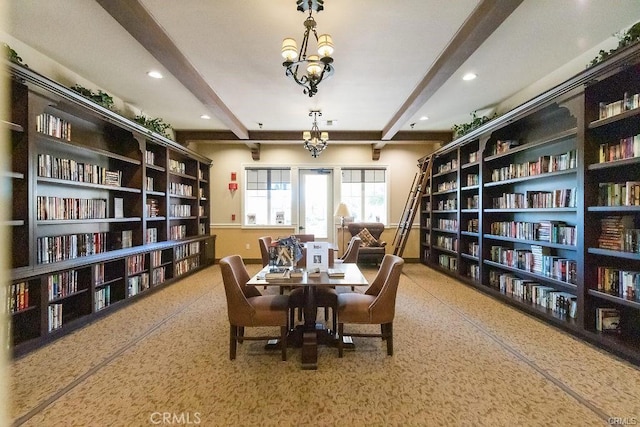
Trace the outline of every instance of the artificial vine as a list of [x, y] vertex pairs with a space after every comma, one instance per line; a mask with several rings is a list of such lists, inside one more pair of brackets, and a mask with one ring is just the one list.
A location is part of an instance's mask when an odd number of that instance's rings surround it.
[[4, 43], [5, 54], [8, 60], [12, 62], [22, 66], [26, 68], [29, 68], [27, 64], [23, 63], [23, 61], [21, 57], [17, 54], [17, 52], [8, 45]]
[[590, 62], [587, 66], [587, 68], [595, 65], [603, 61], [613, 54], [619, 50], [624, 48], [639, 41], [640, 39], [640, 21], [626, 31], [618, 34], [617, 35], [619, 42], [617, 47], [608, 51], [602, 50], [599, 51], [599, 55]]
[[136, 115], [133, 120], [139, 124], [150, 130], [166, 137], [172, 139], [167, 130], [172, 128], [172, 126], [166, 123], [160, 118], [151, 119], [143, 115]]
[[106, 93], [98, 89], [98, 93], [94, 93], [92, 90], [85, 88], [78, 84], [71, 87], [72, 90], [87, 98], [100, 105], [110, 110], [114, 111], [114, 102], [112, 97]]
[[455, 138], [458, 138], [478, 128], [489, 121], [498, 116], [495, 114], [491, 117], [484, 116], [478, 117], [475, 110], [472, 114], [472, 121], [467, 123], [459, 124], [454, 124], [452, 128]]

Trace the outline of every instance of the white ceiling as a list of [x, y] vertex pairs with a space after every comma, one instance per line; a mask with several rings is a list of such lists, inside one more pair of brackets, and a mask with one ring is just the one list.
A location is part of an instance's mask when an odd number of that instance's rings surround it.
[[[449, 130], [454, 123], [468, 122], [472, 111], [492, 108], [610, 38], [615, 33], [640, 20], [639, 0], [525, 0], [425, 102], [411, 104], [412, 93], [476, 7], [491, 0], [325, 0], [325, 10], [315, 15], [319, 32], [333, 35], [335, 75], [320, 84], [318, 94], [311, 99], [302, 93], [302, 89], [284, 75], [280, 47], [283, 37], [294, 37], [300, 45], [306, 15], [296, 10], [296, 0], [138, 0], [219, 98], [229, 115], [203, 120], [199, 115], [212, 112], [131, 35], [95, 0], [15, 0], [7, 2], [11, 20], [10, 35], [72, 70], [117, 97], [137, 107], [150, 117], [159, 117], [179, 130], [228, 130], [228, 116], [234, 117], [250, 133], [258, 130], [261, 122], [265, 131], [301, 131], [310, 128], [309, 109], [320, 109], [324, 120], [338, 120], [331, 129], [320, 123], [321, 130], [381, 131], [395, 124], [399, 130], [428, 131]], [[161, 80], [150, 79], [145, 72], [158, 68], [166, 77]], [[478, 79], [466, 83], [460, 77], [468, 71], [476, 72]], [[591, 59], [580, 62], [575, 73]], [[429, 116], [430, 120], [420, 121], [420, 116]]]

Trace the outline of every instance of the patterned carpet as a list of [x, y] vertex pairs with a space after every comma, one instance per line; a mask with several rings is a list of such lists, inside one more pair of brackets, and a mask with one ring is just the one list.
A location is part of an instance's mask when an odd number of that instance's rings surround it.
[[[218, 265], [208, 268], [18, 360], [11, 364], [10, 414], [16, 425], [39, 426], [138, 426], [161, 425], [247, 426], [259, 425], [298, 426], [362, 425], [461, 426], [562, 426], [566, 425], [601, 426], [615, 421], [640, 422], [640, 369], [540, 322], [420, 264], [406, 264], [399, 288], [394, 333], [394, 357], [386, 356], [385, 344], [378, 339], [355, 338], [356, 348], [338, 360], [336, 348], [320, 348], [318, 371], [300, 370], [300, 349], [289, 349], [289, 361], [281, 362], [279, 351], [267, 352], [262, 341], [240, 344], [235, 362], [228, 359], [228, 326], [225, 296]], [[368, 268], [364, 273], [370, 280], [376, 271]], [[251, 272], [259, 270], [257, 265], [249, 265]]]

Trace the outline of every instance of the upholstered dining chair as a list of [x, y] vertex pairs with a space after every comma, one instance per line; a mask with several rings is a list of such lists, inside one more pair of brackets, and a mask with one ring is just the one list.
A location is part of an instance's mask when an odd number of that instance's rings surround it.
[[344, 254], [333, 262], [338, 263], [356, 263], [358, 259], [359, 251], [362, 244], [362, 240], [357, 236], [353, 236], [349, 242]]
[[[246, 340], [259, 340], [280, 339], [282, 350], [282, 360], [285, 361], [287, 357], [287, 343], [289, 299], [288, 295], [262, 295], [255, 287], [245, 285], [250, 278], [242, 259], [239, 255], [231, 255], [221, 259], [220, 264], [227, 302], [228, 314], [230, 326], [230, 359], [234, 360], [236, 356], [237, 343]], [[280, 326], [280, 336], [260, 336], [244, 337], [244, 327], [266, 327], [269, 326]]]
[[262, 262], [262, 266], [264, 267], [268, 265], [270, 261], [270, 257], [269, 248], [272, 242], [272, 237], [268, 236], [263, 236], [258, 239], [261, 254]]
[[386, 342], [388, 355], [393, 355], [393, 322], [395, 314], [395, 305], [398, 285], [404, 262], [403, 258], [389, 254], [385, 254], [378, 273], [371, 286], [363, 294], [352, 292], [337, 294], [338, 316], [338, 351], [339, 357], [343, 357], [343, 350], [344, 324], [381, 324], [381, 334], [351, 333], [347, 335], [359, 337], [382, 337]]

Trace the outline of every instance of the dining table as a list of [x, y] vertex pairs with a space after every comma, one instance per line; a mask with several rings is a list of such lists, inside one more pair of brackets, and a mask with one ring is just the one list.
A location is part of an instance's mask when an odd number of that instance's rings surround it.
[[[316, 290], [321, 287], [355, 287], [368, 286], [369, 283], [355, 263], [336, 264], [327, 271], [313, 272], [302, 270], [300, 277], [290, 277], [286, 274], [280, 277], [266, 279], [267, 275], [274, 268], [267, 265], [250, 279], [246, 284], [258, 287], [268, 286], [285, 287], [302, 287], [304, 291], [304, 324], [290, 329], [288, 341], [292, 345], [301, 346], [301, 361], [302, 369], [318, 369], [318, 345], [327, 345], [336, 346], [338, 337], [336, 331], [332, 331], [323, 323], [317, 321], [317, 313]], [[350, 336], [344, 338], [350, 341]]]

